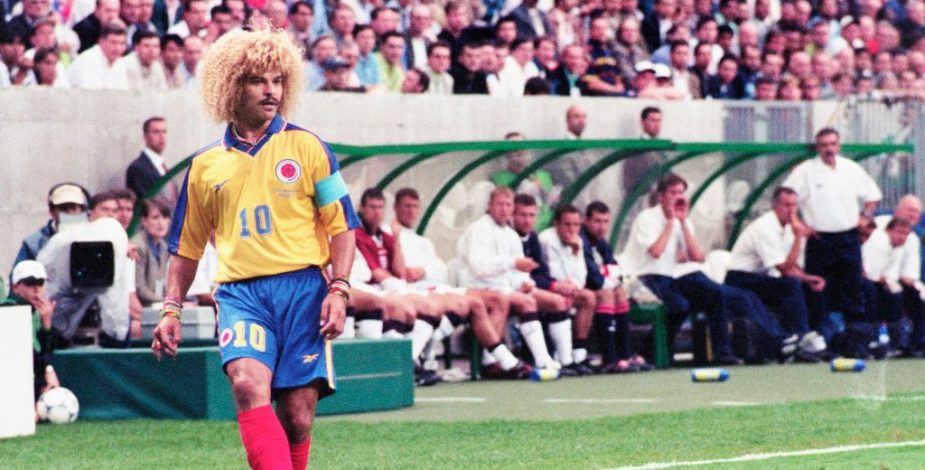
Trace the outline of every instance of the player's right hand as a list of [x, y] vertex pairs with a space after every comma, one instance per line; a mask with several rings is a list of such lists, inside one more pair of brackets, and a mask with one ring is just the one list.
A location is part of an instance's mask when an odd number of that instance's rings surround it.
[[181, 332], [181, 325], [179, 319], [171, 316], [166, 316], [160, 320], [154, 331], [151, 349], [159, 361], [164, 353], [170, 357], [175, 357], [180, 343], [182, 341]]
[[516, 260], [514, 266], [517, 270], [522, 272], [529, 273], [540, 266], [531, 258], [527, 257], [523, 257]]

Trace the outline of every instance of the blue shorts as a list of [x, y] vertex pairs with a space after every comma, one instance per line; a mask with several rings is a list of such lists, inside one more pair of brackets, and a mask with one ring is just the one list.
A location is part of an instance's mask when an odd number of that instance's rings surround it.
[[326, 341], [320, 333], [320, 318], [321, 306], [327, 291], [326, 282], [318, 268], [312, 267], [301, 270], [270, 276], [221, 284], [214, 295], [218, 310], [219, 344], [223, 367], [237, 358], [253, 358], [265, 364], [273, 373], [272, 386], [273, 390], [303, 387], [316, 382], [319, 386], [319, 396], [323, 398], [335, 392], [335, 380], [330, 341]]

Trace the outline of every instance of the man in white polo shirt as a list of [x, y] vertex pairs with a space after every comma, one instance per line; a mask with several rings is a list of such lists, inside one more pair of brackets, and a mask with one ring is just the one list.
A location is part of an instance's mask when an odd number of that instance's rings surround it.
[[702, 250], [693, 233], [693, 226], [687, 219], [689, 207], [684, 193], [687, 188], [687, 181], [674, 174], [668, 174], [659, 181], [656, 190], [658, 205], [641, 211], [632, 225], [626, 250], [630, 258], [628, 265], [639, 275], [639, 279], [665, 304], [669, 339], [673, 340], [685, 318], [692, 312], [703, 312], [708, 316], [710, 333], [716, 363], [722, 365], [743, 364], [742, 360], [732, 354], [729, 330], [729, 295], [722, 285], [712, 281], [703, 273], [700, 267], [705, 258]]
[[119, 90], [129, 90], [130, 86], [124, 60], [122, 56], [126, 49], [127, 41], [125, 29], [119, 23], [103, 26], [100, 36], [99, 42], [79, 55], [67, 70], [69, 83], [75, 88], [90, 89]]
[[[895, 346], [888, 338], [900, 338], [900, 321], [904, 308], [904, 290], [900, 281], [902, 264], [905, 256], [905, 245], [912, 230], [911, 223], [895, 216], [882, 228], [875, 229], [862, 246], [862, 253], [865, 278], [862, 282], [862, 296], [865, 308], [865, 316], [852, 331], [849, 354], [866, 357], [870, 351], [865, 346], [875, 341], [873, 333], [877, 325], [881, 326], [880, 335], [887, 334], [887, 338], [880, 338], [880, 344], [874, 343], [873, 352], [879, 355], [884, 355], [895, 351]], [[919, 299], [917, 310], [921, 312], [921, 300]], [[882, 327], [887, 327], [887, 331], [882, 331]]]
[[840, 155], [839, 133], [831, 128], [825, 128], [816, 133], [816, 145], [819, 156], [796, 166], [782, 185], [793, 189], [798, 196], [801, 212], [806, 223], [813, 232], [807, 239], [805, 269], [807, 273], [821, 276], [826, 282], [823, 299], [824, 312], [835, 310], [842, 311], [847, 322], [862, 321], [864, 317], [863, 306], [860, 295], [862, 275], [861, 243], [858, 233], [859, 224], [872, 217], [877, 204], [882, 197], [881, 191], [873, 180], [859, 164]]
[[827, 347], [824, 338], [811, 328], [822, 322], [821, 313], [809, 308], [820, 303], [808, 301], [807, 295], [815, 297], [824, 290], [825, 282], [822, 277], [805, 273], [801, 268], [802, 249], [806, 234], [799, 229], [802, 225], [793, 223], [797, 216], [798, 198], [792, 188], [780, 187], [775, 190], [772, 200], [772, 210], [767, 212], [747, 226], [734, 245], [725, 280], [725, 284], [754, 292], [769, 307], [777, 312], [782, 327], [788, 335], [799, 335], [798, 345], [801, 352], [822, 353]]
[[[923, 207], [922, 201], [916, 196], [912, 194], [907, 194], [898, 201], [893, 211], [893, 217], [908, 222], [913, 229], [913, 233], [908, 236], [903, 246], [902, 257], [899, 267], [899, 283], [902, 290], [903, 306], [905, 313], [909, 318], [913, 327], [908, 344], [903, 346], [903, 354], [912, 357], [925, 357], [925, 306], [922, 299], [922, 293], [925, 289], [925, 285], [921, 284], [921, 243], [916, 228], [921, 219]], [[875, 218], [878, 227], [886, 227], [892, 218], [888, 215], [882, 215]]]

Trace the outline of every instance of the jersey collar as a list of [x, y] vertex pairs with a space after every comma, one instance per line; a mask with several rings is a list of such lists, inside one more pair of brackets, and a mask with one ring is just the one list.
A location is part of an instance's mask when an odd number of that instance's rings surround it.
[[279, 114], [275, 115], [265, 133], [253, 146], [238, 140], [231, 123], [227, 125], [223, 140], [223, 145], [227, 151], [234, 148], [250, 155], [255, 156], [266, 142], [274, 135], [282, 131], [285, 127], [285, 120]]

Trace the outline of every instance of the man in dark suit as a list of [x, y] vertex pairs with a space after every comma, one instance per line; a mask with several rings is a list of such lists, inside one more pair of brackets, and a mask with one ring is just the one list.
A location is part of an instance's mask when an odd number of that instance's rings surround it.
[[550, 34], [550, 26], [543, 13], [538, 10], [537, 6], [538, 0], [523, 0], [521, 4], [511, 12], [509, 16], [516, 22], [518, 37], [533, 40]]
[[653, 52], [659, 48], [665, 41], [667, 32], [673, 24], [673, 17], [676, 11], [676, 4], [675, 0], [656, 0], [654, 10], [645, 16], [641, 24], [641, 32], [649, 51]]
[[74, 32], [78, 35], [80, 42], [80, 47], [77, 53], [81, 53], [97, 44], [101, 32], [104, 25], [108, 25], [117, 19], [120, 12], [120, 4], [118, 0], [96, 0], [96, 6], [93, 13], [77, 23], [73, 28]]
[[[168, 168], [164, 159], [161, 155], [166, 146], [167, 126], [165, 119], [161, 117], [151, 117], [143, 123], [143, 135], [145, 147], [137, 158], [131, 163], [126, 172], [126, 186], [136, 193], [139, 199], [142, 200], [159, 179], [166, 173]], [[176, 201], [176, 186], [170, 181], [159, 193], [158, 198], [172, 208]]]
[[721, 58], [718, 68], [717, 74], [709, 77], [705, 87], [706, 91], [705, 95], [717, 99], [742, 99], [748, 97], [746, 91], [745, 82], [739, 74], [739, 66], [738, 59], [730, 54]]

